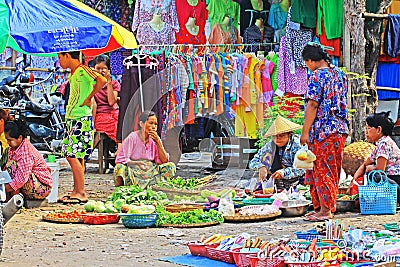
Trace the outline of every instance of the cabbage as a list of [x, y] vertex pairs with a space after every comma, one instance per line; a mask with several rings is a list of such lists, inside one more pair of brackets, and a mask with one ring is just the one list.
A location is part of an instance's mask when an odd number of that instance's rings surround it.
[[126, 204], [125, 200], [123, 199], [118, 199], [116, 200], [115, 200], [113, 204], [114, 208], [118, 210], [119, 211], [121, 211], [122, 205]]
[[106, 208], [103, 202], [99, 201], [97, 201], [94, 206], [94, 211], [100, 213], [104, 213], [106, 209]]
[[129, 209], [128, 214], [150, 214], [154, 212], [155, 211], [155, 207], [152, 205], [143, 205], [139, 206], [131, 206], [130, 211]]
[[90, 212], [94, 211], [94, 206], [95, 208], [96, 201], [93, 200], [89, 200], [84, 206], [85, 211]]

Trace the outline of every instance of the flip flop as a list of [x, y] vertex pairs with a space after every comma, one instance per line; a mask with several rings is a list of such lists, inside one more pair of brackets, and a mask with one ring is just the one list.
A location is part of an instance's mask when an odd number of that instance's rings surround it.
[[318, 217], [314, 215], [310, 215], [307, 219], [306, 221], [315, 222], [322, 222], [332, 219], [333, 217], [328, 216]]
[[82, 200], [76, 197], [74, 197], [68, 196], [70, 197], [66, 199], [61, 203], [66, 204], [80, 204], [87, 203], [88, 201], [88, 199], [84, 200]]
[[313, 215], [317, 213], [316, 211], [312, 211], [304, 215], [305, 219], [306, 218]]
[[70, 195], [65, 195], [63, 196], [59, 198], [58, 198], [57, 202], [59, 203], [63, 203], [65, 199], [66, 200], [70, 199]]

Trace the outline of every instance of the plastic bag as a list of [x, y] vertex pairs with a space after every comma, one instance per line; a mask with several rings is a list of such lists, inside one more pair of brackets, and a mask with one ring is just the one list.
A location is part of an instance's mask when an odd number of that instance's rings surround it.
[[254, 192], [257, 187], [257, 183], [258, 181], [256, 177], [252, 177], [249, 181], [245, 189], [245, 192]]
[[263, 194], [272, 194], [274, 191], [274, 180], [273, 178], [269, 178], [269, 179], [265, 181], [265, 180], [260, 184], [262, 184]]
[[301, 149], [296, 152], [294, 162], [293, 164], [295, 168], [302, 169], [313, 169], [313, 161], [317, 160], [316, 159], [316, 157], [314, 153], [308, 149], [307, 145], [306, 144], [302, 146]]
[[234, 216], [235, 214], [234, 204], [232, 198], [232, 193], [230, 190], [230, 192], [221, 196], [218, 208], [218, 211], [224, 215], [222, 216]]

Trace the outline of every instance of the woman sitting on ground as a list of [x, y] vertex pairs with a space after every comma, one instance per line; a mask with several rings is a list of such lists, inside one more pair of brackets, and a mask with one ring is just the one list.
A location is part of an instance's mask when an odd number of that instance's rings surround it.
[[160, 138], [156, 132], [158, 123], [155, 113], [151, 111], [144, 111], [139, 117], [139, 122], [138, 126], [139, 130], [132, 132], [122, 143], [119, 149], [116, 159], [116, 165], [114, 171], [115, 186], [128, 186], [133, 184], [145, 188], [150, 185], [156, 184], [166, 178], [175, 176], [176, 168], [175, 164], [169, 161], [169, 156], [164, 148]]
[[258, 181], [260, 182], [271, 177], [273, 178], [278, 189], [289, 189], [291, 186], [295, 187], [300, 181], [301, 183], [306, 170], [293, 168], [293, 164], [296, 152], [301, 148], [298, 137], [294, 136], [292, 131], [301, 129], [301, 126], [286, 119], [278, 115], [277, 117], [265, 135], [265, 137], [272, 136], [272, 139], [260, 149], [254, 157], [249, 163], [249, 168], [258, 171]]
[[12, 180], [10, 183], [6, 184], [6, 192], [12, 196], [19, 193], [22, 193], [26, 199], [36, 199], [41, 200], [46, 198], [51, 193], [52, 183], [51, 171], [39, 151], [26, 139], [27, 135], [27, 126], [23, 120], [16, 120], [14, 121], [9, 121], [5, 124], [4, 129], [5, 135], [9, 146], [7, 168]]
[[[388, 112], [375, 113], [367, 116], [366, 121], [366, 138], [368, 142], [372, 142], [376, 144], [375, 148], [372, 152], [370, 156], [358, 169], [354, 175], [347, 192], [353, 195], [358, 193], [358, 184], [363, 185], [364, 175], [374, 170], [381, 170], [386, 172], [389, 182], [397, 185], [397, 202], [400, 203], [400, 149], [395, 142], [389, 135], [391, 135], [395, 124], [389, 116], [390, 111]], [[374, 177], [379, 180], [381, 180], [376, 177]]]

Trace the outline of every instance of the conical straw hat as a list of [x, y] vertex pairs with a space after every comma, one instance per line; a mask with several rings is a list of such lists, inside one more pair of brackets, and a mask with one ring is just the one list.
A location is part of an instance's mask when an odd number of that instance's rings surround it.
[[302, 127], [302, 126], [282, 117], [283, 116], [278, 115], [268, 130], [264, 137], [267, 137], [283, 133], [289, 132], [303, 128]]

